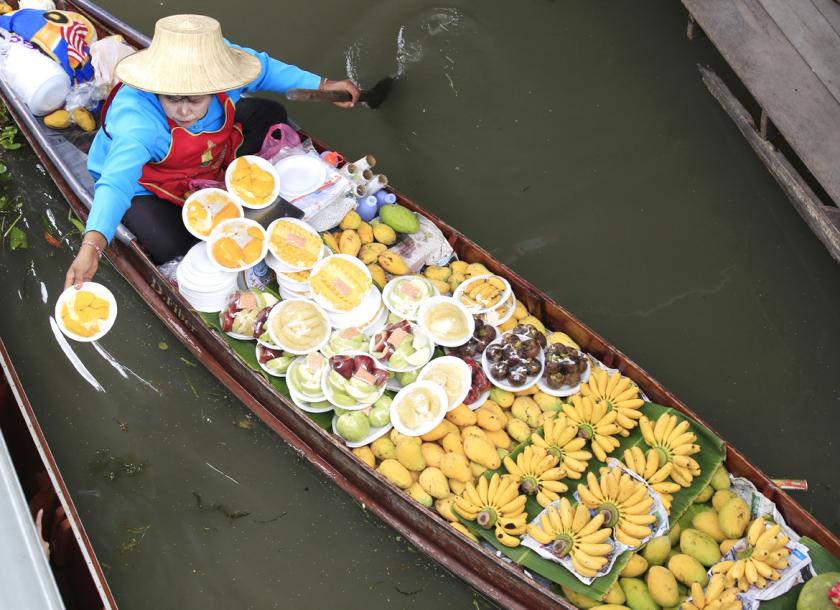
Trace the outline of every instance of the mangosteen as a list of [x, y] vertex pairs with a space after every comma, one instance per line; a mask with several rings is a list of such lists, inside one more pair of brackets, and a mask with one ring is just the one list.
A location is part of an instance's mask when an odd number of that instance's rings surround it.
[[540, 352], [540, 347], [537, 341], [533, 337], [522, 341], [517, 353], [524, 359], [533, 359], [537, 358]]
[[493, 363], [497, 362], [501, 360], [503, 355], [503, 349], [500, 344], [496, 343], [488, 346], [485, 352], [489, 361]]
[[540, 361], [535, 359], [530, 360], [526, 361], [526, 365], [529, 375], [535, 375], [539, 374], [542, 367]]
[[507, 363], [502, 361], [498, 361], [493, 363], [490, 368], [490, 372], [492, 376], [496, 379], [503, 380], [508, 376], [509, 370]]

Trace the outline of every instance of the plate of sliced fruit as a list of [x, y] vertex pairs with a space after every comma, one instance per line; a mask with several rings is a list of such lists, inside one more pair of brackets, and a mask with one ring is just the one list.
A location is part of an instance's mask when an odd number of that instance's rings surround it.
[[56, 302], [54, 314], [59, 327], [63, 334], [73, 340], [81, 342], [90, 342], [100, 339], [113, 327], [117, 314], [117, 306], [115, 298], [109, 289], [99, 283], [91, 282], [84, 282], [78, 290], [72, 286], [62, 292]]
[[328, 401], [334, 405], [346, 410], [359, 410], [364, 409], [375, 403], [381, 397], [385, 390], [388, 377], [388, 371], [376, 363], [371, 355], [360, 352], [349, 352], [330, 357], [322, 374], [321, 383], [322, 390]]

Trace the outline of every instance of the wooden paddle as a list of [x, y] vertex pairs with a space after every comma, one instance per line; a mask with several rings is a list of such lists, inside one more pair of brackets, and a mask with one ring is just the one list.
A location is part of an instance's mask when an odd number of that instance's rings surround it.
[[[349, 92], [344, 91], [324, 90], [302, 89], [291, 89], [285, 92], [286, 98], [293, 101], [338, 102], [346, 102], [351, 100], [351, 96]], [[392, 77], [385, 77], [378, 82], [372, 88], [361, 91], [358, 101], [365, 104], [372, 109], [378, 108], [384, 101], [390, 91], [394, 78]]]

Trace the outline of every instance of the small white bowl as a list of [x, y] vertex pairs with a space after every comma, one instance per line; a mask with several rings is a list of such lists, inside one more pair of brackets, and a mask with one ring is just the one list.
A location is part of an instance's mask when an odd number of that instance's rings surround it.
[[73, 340], [79, 342], [92, 342], [102, 338], [112, 328], [117, 316], [117, 303], [111, 291], [103, 285], [95, 282], [84, 282], [79, 290], [91, 292], [95, 296], [109, 302], [108, 316], [100, 325], [99, 331], [95, 334], [89, 337], [80, 336], [66, 328], [61, 315], [61, 311], [64, 304], [72, 301], [78, 291], [72, 286], [63, 291], [59, 296], [56, 302], [54, 310], [54, 316], [59, 328], [64, 335]]
[[[307, 270], [312, 268], [312, 266], [300, 265], [294, 265], [282, 259], [272, 247], [271, 242], [271, 238], [276, 227], [279, 223], [283, 222], [299, 226], [314, 236], [321, 242], [322, 238], [314, 228], [304, 221], [294, 218], [286, 217], [276, 219], [269, 224], [266, 230], [268, 236], [269, 250], [273, 256], [272, 265], [272, 269], [276, 272], [290, 272]], [[325, 248], [323, 244], [316, 258], [316, 263], [324, 258], [325, 254]]]
[[[435, 383], [428, 381], [417, 381], [406, 386], [399, 391], [394, 398], [391, 405], [391, 421], [394, 427], [402, 434], [408, 436], [420, 436], [429, 432], [439, 425], [446, 415], [449, 402], [448, 397], [442, 387]], [[400, 417], [397, 409], [399, 404], [415, 389], [420, 387], [425, 388], [434, 393], [440, 402], [441, 406], [438, 415], [424, 426], [415, 429], [405, 426]]]
[[211, 227], [211, 231], [205, 234], [196, 231], [188, 222], [188, 210], [197, 200], [200, 205], [203, 204], [202, 199], [215, 194], [220, 195], [228, 199], [237, 209], [239, 218], [244, 217], [244, 211], [241, 203], [225, 190], [216, 188], [207, 188], [196, 191], [186, 199], [182, 208], [182, 220], [185, 227], [190, 234], [203, 241], [207, 240], [214, 227]]
[[384, 426], [378, 427], [371, 427], [368, 435], [360, 441], [352, 442], [346, 440], [339, 434], [336, 427], [338, 416], [334, 415], [332, 422], [332, 431], [337, 436], [350, 448], [356, 448], [368, 445], [390, 431], [394, 427], [390, 423]]
[[[468, 279], [459, 285], [453, 293], [453, 298], [460, 304], [473, 314], [481, 314], [495, 309], [506, 302], [511, 295], [512, 291], [509, 282], [504, 278], [495, 274], [482, 274]], [[478, 281], [485, 280], [492, 277], [496, 277], [501, 280], [505, 287], [501, 298], [495, 306], [487, 308], [476, 307], [472, 308], [465, 305], [461, 302], [461, 296], [469, 285]]]
[[475, 401], [471, 404], [466, 405], [472, 412], [480, 408], [489, 397], [490, 395], [490, 390], [486, 390], [486, 391], [479, 395]]
[[457, 398], [448, 402], [448, 412], [458, 407], [468, 395], [472, 385], [472, 370], [468, 364], [460, 358], [453, 356], [444, 356], [433, 359], [426, 364], [418, 376], [417, 381], [426, 381], [433, 369], [438, 366], [445, 364], [450, 364], [461, 370], [461, 375], [464, 380], [464, 388]]
[[407, 275], [403, 276], [397, 276], [391, 279], [385, 286], [382, 295], [385, 306], [393, 313], [410, 321], [416, 321], [419, 310], [423, 302], [421, 301], [414, 310], [406, 312], [399, 310], [390, 303], [390, 298], [396, 286], [401, 283], [409, 279], [420, 280], [427, 284], [431, 291], [429, 298], [440, 295], [438, 289], [425, 277], [418, 275]]
[[[268, 238], [265, 231], [261, 225], [255, 221], [245, 218], [224, 220], [215, 227], [206, 241], [207, 255], [209, 259], [215, 266], [218, 270], [229, 272], [240, 272], [252, 268], [261, 262], [265, 257], [268, 251]], [[228, 237], [235, 227], [247, 229], [255, 227], [259, 229], [263, 235], [263, 242], [260, 256], [252, 262], [246, 265], [234, 268], [224, 266], [215, 259], [213, 252], [213, 246], [217, 241], [223, 237]]]
[[[362, 410], [370, 407], [384, 394], [387, 384], [383, 384], [370, 403], [362, 403], [358, 402], [354, 405], [346, 406], [335, 402], [334, 393], [329, 385], [327, 381], [328, 374], [332, 370], [329, 365], [329, 358], [327, 365], [322, 373], [321, 386], [323, 392], [329, 402], [339, 408], [350, 411], [357, 410]], [[360, 351], [348, 351], [341, 354], [343, 356], [349, 356], [362, 355], [371, 357], [379, 368], [383, 368], [371, 355]]]
[[[478, 315], [484, 322], [493, 326], [497, 327], [508, 321], [512, 316], [514, 312], [516, 303], [515, 301], [515, 297], [512, 293], [505, 302], [495, 308]], [[503, 310], [500, 316], [498, 312]]]
[[[418, 313], [417, 322], [423, 331], [437, 344], [446, 347], [457, 347], [464, 344], [472, 337], [475, 327], [475, 321], [471, 313], [460, 303], [451, 297], [445, 296], [437, 296], [426, 300], [421, 306]], [[451, 304], [460, 310], [466, 321], [468, 331], [464, 336], [454, 340], [446, 340], [436, 336], [428, 326], [425, 321], [426, 315], [431, 308], [441, 303]]]
[[[273, 307], [266, 322], [266, 327], [272, 341], [281, 349], [292, 354], [299, 355], [308, 354], [320, 350], [327, 342], [331, 333], [331, 329], [329, 319], [325, 311], [315, 303], [308, 299], [300, 298], [294, 298], [281, 301]], [[315, 344], [310, 348], [303, 350], [289, 347], [280, 340], [279, 340], [274, 331], [275, 321], [286, 308], [293, 303], [304, 303], [315, 308], [315, 309], [323, 318], [325, 330], [323, 337]]]
[[[254, 155], [245, 155], [234, 160], [227, 168], [225, 174], [225, 182], [227, 190], [233, 199], [243, 207], [251, 209], [263, 209], [274, 203], [278, 196], [280, 189], [279, 178], [276, 170], [272, 164], [266, 160]], [[269, 172], [272, 177], [274, 183], [274, 187], [270, 196], [263, 204], [253, 204], [246, 201], [240, 197], [231, 183], [233, 171], [235, 166], [242, 159], [247, 159], [250, 163], [258, 165], [260, 169]]]
[[[373, 287], [372, 277], [368, 268], [358, 258], [344, 254], [333, 254], [318, 261], [312, 269], [310, 276], [310, 286], [312, 285], [312, 281], [325, 266], [331, 264], [331, 261], [342, 259], [347, 261], [359, 268], [366, 276]], [[339, 309], [327, 299], [313, 292], [314, 300], [327, 310], [333, 312], [345, 314], [350, 313], [356, 309], [346, 310]], [[361, 306], [370, 293], [365, 294], [357, 307]]]

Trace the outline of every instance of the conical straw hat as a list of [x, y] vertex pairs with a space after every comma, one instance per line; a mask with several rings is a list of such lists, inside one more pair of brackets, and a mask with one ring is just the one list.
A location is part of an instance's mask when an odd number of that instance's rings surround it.
[[121, 60], [116, 67], [116, 76], [127, 85], [153, 93], [173, 95], [196, 95], [211, 94], [241, 87], [255, 80], [261, 71], [261, 63], [256, 57], [246, 52], [229, 47], [223, 39], [219, 22], [211, 17], [196, 15], [174, 15], [157, 20], [153, 38], [149, 47]]

